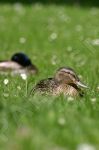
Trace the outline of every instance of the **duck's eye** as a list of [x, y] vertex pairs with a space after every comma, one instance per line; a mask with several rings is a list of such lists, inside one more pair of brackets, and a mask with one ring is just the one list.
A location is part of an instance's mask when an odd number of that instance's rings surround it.
[[76, 79], [76, 75], [69, 72], [67, 73], [72, 76], [72, 77]]

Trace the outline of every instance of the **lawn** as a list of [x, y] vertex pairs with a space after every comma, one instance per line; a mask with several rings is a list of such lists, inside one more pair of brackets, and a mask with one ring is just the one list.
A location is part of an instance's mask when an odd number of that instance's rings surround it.
[[[4, 3], [6, 4], [0, 4], [0, 60], [10, 59], [11, 55], [16, 52], [25, 52], [30, 57], [32, 61], [39, 69], [39, 74], [36, 76], [30, 76], [27, 78], [28, 92], [29, 93], [33, 86], [41, 79], [52, 76], [59, 67], [66, 66], [73, 68], [80, 76], [83, 82], [87, 84], [89, 87], [84, 98], [78, 98], [74, 99], [68, 98], [62, 96], [58, 97], [40, 96], [28, 96], [26, 93], [26, 82], [19, 76], [11, 77], [13, 76], [4, 76], [0, 75], [0, 150], [40, 150], [95, 150], [99, 150], [99, 25], [99, 9], [94, 7], [84, 7], [74, 6], [56, 5], [52, 4], [48, 5], [39, 4], [23, 5], [19, 3], [11, 4]], [[3, 84], [5, 79], [9, 81], [7, 85]], [[84, 144], [87, 148], [89, 145], [89, 149], [84, 149]]]

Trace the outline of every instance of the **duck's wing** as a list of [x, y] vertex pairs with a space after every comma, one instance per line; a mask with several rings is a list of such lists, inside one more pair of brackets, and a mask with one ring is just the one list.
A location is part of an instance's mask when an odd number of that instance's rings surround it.
[[49, 78], [47, 79], [41, 80], [41, 81], [37, 83], [35, 87], [32, 89], [31, 93], [39, 92], [43, 94], [43, 93], [47, 93], [52, 92], [53, 89], [55, 85], [56, 84], [54, 79], [53, 78]]
[[84, 96], [84, 91], [75, 84], [73, 83], [68, 84], [75, 89], [78, 93], [79, 96], [82, 97]]

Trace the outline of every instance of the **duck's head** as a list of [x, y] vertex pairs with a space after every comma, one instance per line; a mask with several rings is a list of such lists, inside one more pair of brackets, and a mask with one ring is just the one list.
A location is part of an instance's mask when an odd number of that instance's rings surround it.
[[30, 59], [27, 57], [29, 56], [27, 56], [23, 53], [17, 53], [13, 55], [11, 59], [13, 61], [19, 64], [24, 67], [27, 67], [32, 65], [32, 63]]
[[79, 78], [76, 74], [73, 69], [67, 67], [63, 67], [63, 68], [58, 69], [55, 75], [55, 78], [58, 82], [71, 85], [73, 84], [77, 84], [75, 85], [85, 88], [87, 88], [87, 86], [82, 83]]

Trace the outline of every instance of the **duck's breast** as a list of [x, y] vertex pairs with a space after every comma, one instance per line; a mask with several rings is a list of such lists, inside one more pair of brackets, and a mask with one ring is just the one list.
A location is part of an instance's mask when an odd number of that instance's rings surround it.
[[57, 95], [64, 94], [65, 96], [69, 95], [70, 96], [77, 96], [78, 95], [78, 91], [73, 87], [68, 85], [60, 85], [56, 87], [53, 91], [53, 95]]
[[65, 96], [66, 95], [73, 96], [78, 96], [79, 94], [79, 92], [77, 91], [78, 90], [73, 87], [68, 85], [64, 88], [63, 92]]

